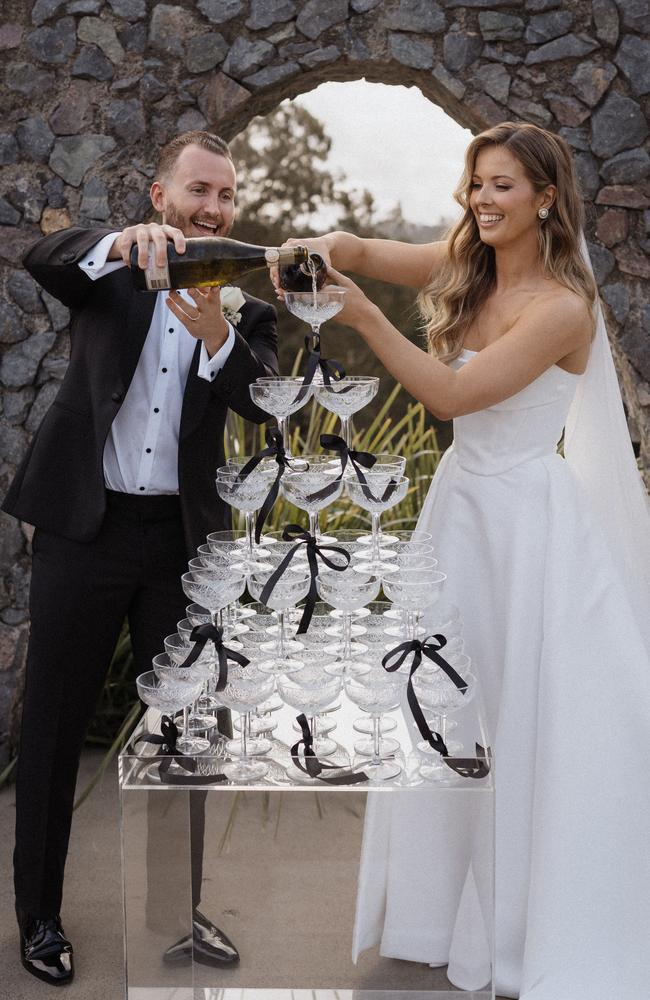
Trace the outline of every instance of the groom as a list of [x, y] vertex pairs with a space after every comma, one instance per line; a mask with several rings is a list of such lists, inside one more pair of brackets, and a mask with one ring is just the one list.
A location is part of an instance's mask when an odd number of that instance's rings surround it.
[[[224, 462], [223, 435], [228, 408], [259, 424], [268, 417], [251, 402], [249, 386], [257, 377], [277, 373], [276, 313], [272, 306], [246, 295], [236, 328], [224, 317], [219, 290], [179, 292], [135, 292], [127, 265], [132, 246], [138, 246], [138, 264], [145, 266], [150, 248], [161, 264], [170, 240], [182, 254], [186, 237], [229, 235], [235, 219], [236, 172], [226, 142], [205, 131], [180, 134], [162, 149], [150, 196], [162, 223], [130, 226], [122, 231], [73, 228], [41, 239], [27, 254], [23, 264], [43, 287], [71, 309], [70, 362], [59, 393], [44, 418], [5, 498], [3, 510], [35, 526], [30, 604], [31, 622], [16, 793], [15, 887], [23, 966], [34, 975], [56, 985], [73, 979], [72, 948], [59, 918], [78, 763], [85, 737], [124, 619], [128, 617], [136, 671], [144, 672], [185, 613], [186, 600], [179, 579], [208, 532], [230, 526], [229, 510], [215, 492], [214, 470]], [[193, 931], [206, 960], [227, 964], [239, 958], [231, 941], [195, 909]], [[192, 947], [192, 938], [177, 943], [175, 956]]]

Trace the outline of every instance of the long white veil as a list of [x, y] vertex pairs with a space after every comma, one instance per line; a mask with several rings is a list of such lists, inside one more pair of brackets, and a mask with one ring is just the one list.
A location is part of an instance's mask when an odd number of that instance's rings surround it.
[[[650, 502], [637, 466], [629, 434], [616, 372], [606, 330], [602, 308], [598, 301], [596, 330], [586, 371], [580, 380], [568, 415], [565, 432], [564, 455], [572, 470], [589, 494], [603, 533], [618, 564], [647, 647], [650, 654]], [[583, 236], [582, 253], [591, 268], [585, 240]]]

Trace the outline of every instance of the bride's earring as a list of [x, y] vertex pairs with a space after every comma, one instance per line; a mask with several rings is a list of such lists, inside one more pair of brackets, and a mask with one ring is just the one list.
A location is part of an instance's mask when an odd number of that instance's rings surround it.
[[538, 215], [540, 219], [541, 220], [545, 220], [547, 219], [549, 214], [549, 210], [546, 208], [540, 208], [538, 211]]

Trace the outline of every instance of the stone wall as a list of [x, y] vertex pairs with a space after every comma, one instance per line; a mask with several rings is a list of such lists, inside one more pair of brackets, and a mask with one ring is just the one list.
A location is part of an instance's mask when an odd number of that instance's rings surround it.
[[[66, 368], [68, 311], [36, 286], [20, 266], [21, 254], [38, 236], [75, 223], [123, 225], [143, 217], [156, 147], [181, 129], [209, 127], [230, 139], [254, 117], [325, 81], [359, 79], [415, 86], [462, 124], [476, 131], [505, 119], [524, 119], [561, 132], [574, 148], [588, 210], [590, 243], [597, 277], [610, 314], [612, 338], [634, 436], [640, 443], [643, 468], [650, 475], [650, 310], [642, 292], [650, 274], [650, 158], [647, 151], [650, 84], [650, 0], [464, 0], [178, 0], [168, 4], [146, 0], [3, 0], [0, 16], [0, 95], [4, 112], [0, 133], [0, 263], [4, 266], [0, 293], [2, 494], [56, 390]], [[0, 529], [0, 766], [13, 741], [26, 639], [30, 528], [2, 515]]]

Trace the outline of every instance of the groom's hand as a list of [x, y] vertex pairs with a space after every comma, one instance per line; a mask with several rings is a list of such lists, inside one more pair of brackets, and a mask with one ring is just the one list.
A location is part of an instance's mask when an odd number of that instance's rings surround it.
[[192, 288], [187, 290], [193, 302], [193, 306], [183, 298], [178, 291], [171, 291], [165, 302], [171, 311], [192, 336], [203, 341], [210, 358], [225, 343], [228, 335], [228, 325], [223, 315], [220, 296], [220, 288], [216, 286], [204, 289]]

